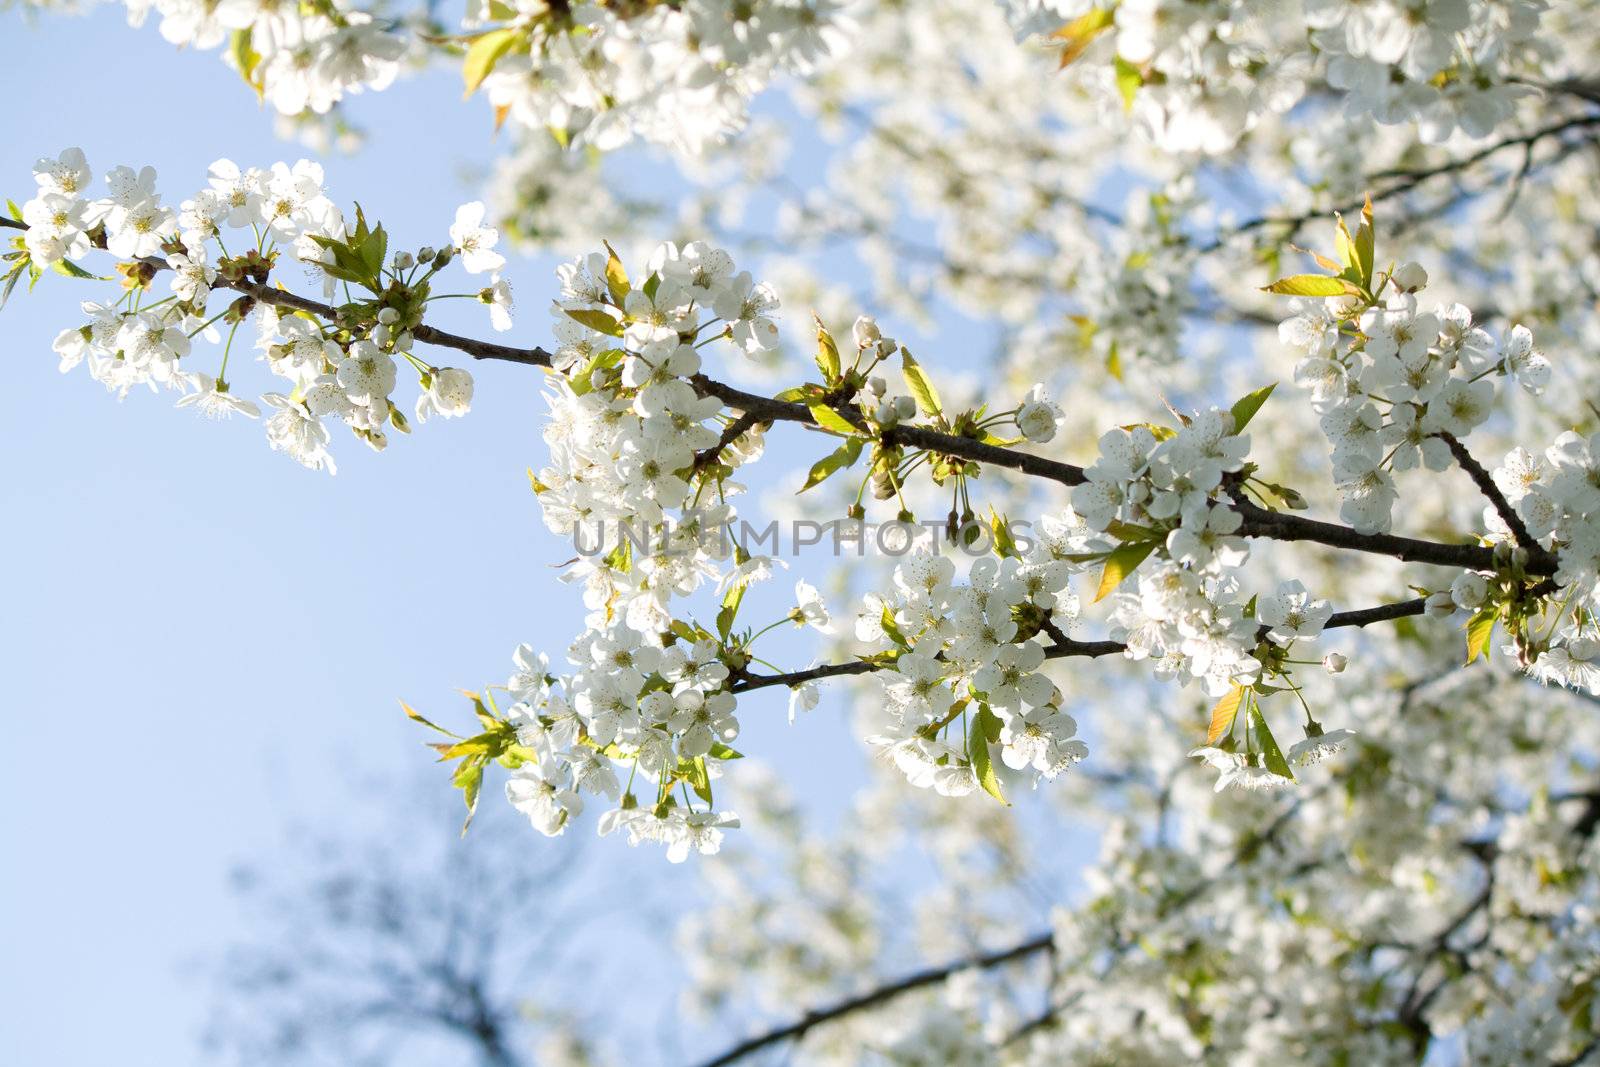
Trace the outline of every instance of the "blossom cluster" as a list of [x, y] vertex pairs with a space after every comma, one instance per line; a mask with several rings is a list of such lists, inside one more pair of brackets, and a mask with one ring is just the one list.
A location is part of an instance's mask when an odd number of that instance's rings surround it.
[[1331, 449], [1334, 476], [1342, 499], [1340, 517], [1361, 532], [1388, 532], [1398, 494], [1393, 474], [1423, 467], [1433, 471], [1446, 470], [1453, 458], [1443, 434], [1461, 440], [1489, 419], [1494, 397], [1494, 376], [1510, 378], [1534, 395], [1542, 391], [1550, 375], [1550, 363], [1533, 348], [1530, 331], [1518, 325], [1508, 331], [1498, 346], [1488, 332], [1475, 324], [1470, 310], [1460, 304], [1440, 305], [1433, 312], [1420, 309], [1418, 293], [1427, 285], [1427, 273], [1415, 264], [1403, 264], [1384, 280], [1387, 296], [1340, 296], [1302, 300], [1299, 313], [1279, 326], [1281, 340], [1307, 353], [1295, 368], [1295, 381], [1308, 390]]
[[[1265, 116], [1287, 112], [1321, 79], [1340, 93], [1347, 116], [1370, 116], [1381, 124], [1416, 123], [1426, 142], [1441, 143], [1458, 130], [1482, 138], [1509, 115], [1516, 99], [1529, 91], [1518, 77], [1530, 53], [1545, 4], [1540, 0], [1430, 0], [1373, 4], [1337, 0], [1309, 5], [1299, 18], [1258, 0], [1212, 0], [1202, 3], [1143, 0], [1087, 11], [1073, 0], [1006, 0], [1005, 7], [1020, 37], [1040, 34], [1062, 53], [1062, 61], [1095, 68], [1081, 80], [1111, 110], [1129, 108], [1136, 124], [1165, 152], [1226, 153]], [[1102, 36], [1114, 43], [1114, 64], [1078, 60]]]
[[[457, 256], [468, 272], [497, 272], [504, 261], [493, 249], [497, 233], [482, 226], [483, 205], [466, 205], [457, 213], [450, 249], [397, 253], [386, 264], [387, 236], [358, 213], [354, 225], [326, 194], [322, 166], [310, 161], [242, 169], [225, 158], [210, 165], [206, 185], [174, 209], [163, 204], [153, 168], [116, 167], [105, 176], [109, 195], [90, 200], [91, 170], [82, 150], [74, 148], [35, 164], [36, 195], [21, 207], [19, 221], [26, 225], [10, 276], [52, 268], [71, 277], [95, 278], [75, 261], [100, 248], [119, 258], [120, 298], [82, 304], [88, 323], [61, 331], [53, 345], [64, 373], [86, 362], [91, 377], [122, 398], [138, 386], [178, 392], [178, 404], [217, 419], [237, 414], [256, 419], [266, 404], [268, 444], [311, 469], [334, 471], [325, 420], [339, 420], [373, 449], [385, 448], [387, 428], [409, 429], [392, 396], [401, 362], [413, 366], [422, 388], [413, 408], [417, 421], [466, 414], [472, 398], [473, 380], [464, 369], [432, 367], [413, 354], [414, 331], [430, 298], [429, 281]], [[297, 260], [331, 297], [339, 281], [366, 283], [374, 299], [343, 304], [328, 321], [262, 300], [261, 291], [281, 254]], [[255, 348], [270, 373], [288, 384], [253, 401], [233, 393], [226, 373], [236, 333], [253, 311], [256, 319]], [[192, 339], [221, 340], [217, 323], [228, 324], [227, 344], [215, 373], [193, 369]], [[479, 294], [500, 329], [509, 327], [509, 288], [495, 275]], [[242, 293], [214, 314], [209, 308], [216, 291]], [[154, 289], [166, 277], [170, 295], [157, 299]]]
[[496, 24], [473, 42], [492, 70], [481, 82], [495, 110], [533, 131], [556, 130], [560, 135], [607, 151], [637, 137], [698, 153], [743, 125], [750, 96], [781, 71], [809, 73], [842, 50], [853, 28], [845, 0], [763, 0], [734, 4], [713, 0], [686, 0], [682, 3], [623, 5], [589, 2], [562, 4], [559, 11], [541, 4], [521, 5], [510, 12], [481, 0], [469, 6], [468, 27]]
[[1068, 518], [1046, 524], [1046, 535], [1026, 559], [985, 557], [973, 563], [966, 582], [956, 582], [954, 561], [943, 555], [913, 556], [895, 569], [891, 595], [867, 594], [855, 622], [856, 638], [881, 647], [893, 661], [881, 676], [885, 696], [883, 729], [867, 740], [880, 748], [912, 785], [960, 797], [980, 787], [997, 794], [989, 747], [996, 743], [1005, 766], [1052, 779], [1088, 756], [1087, 746], [1076, 737], [1076, 721], [1060, 707], [1066, 697], [1041, 671], [1051, 636], [1073, 626], [1079, 605], [1068, 584], [1077, 567], [1068, 558], [1085, 532]]
[[[733, 471], [761, 453], [762, 435], [754, 428], [725, 441], [716, 421], [723, 406], [694, 387], [701, 365], [700, 346], [722, 339], [750, 354], [776, 345], [776, 296], [718, 248], [693, 243], [658, 247], [636, 288], [614, 253], [586, 256], [560, 268], [561, 291], [552, 308], [557, 346], [546, 396], [551, 411], [544, 432], [551, 460], [534, 479], [545, 523], [555, 534], [598, 543], [564, 577], [583, 586], [590, 630], [568, 650], [576, 673], [547, 685], [543, 661], [510, 686], [519, 703], [509, 715], [524, 743], [540, 755], [519, 768], [507, 788], [510, 799], [547, 835], [562, 832], [587, 791], [619, 803], [601, 822], [602, 833], [626, 827], [631, 842], [662, 841], [675, 862], [693, 850], [716, 851], [724, 826], [737, 825], [737, 816], [711, 808], [711, 784], [739, 731], [728, 664], [749, 661], [730, 640], [732, 613], [717, 638], [678, 616], [674, 602], [715, 583], [725, 598], [772, 574], [773, 560], [736, 551], [719, 533], [735, 520]], [[826, 613], [803, 582], [796, 619], [826, 625]], [[655, 798], [640, 806], [632, 787], [637, 776], [654, 784]], [[629, 765], [629, 786], [619, 786], [612, 762]], [[673, 793], [674, 784], [683, 784], [683, 805]], [[690, 790], [707, 803], [697, 811]]]

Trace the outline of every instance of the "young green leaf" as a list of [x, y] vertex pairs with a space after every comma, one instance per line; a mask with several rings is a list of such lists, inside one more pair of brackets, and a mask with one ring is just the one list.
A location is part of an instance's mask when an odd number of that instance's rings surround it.
[[862, 438], [852, 438], [812, 466], [805, 483], [798, 492], [803, 493], [826, 479], [839, 470], [849, 467], [859, 458], [863, 445]]
[[1059, 69], [1064, 68], [1080, 58], [1095, 38], [1112, 26], [1115, 19], [1114, 11], [1109, 8], [1096, 8], [1053, 31], [1050, 37], [1064, 42], [1060, 50]]
[[1123, 102], [1125, 110], [1131, 110], [1138, 91], [1144, 84], [1144, 77], [1139, 67], [1117, 55], [1114, 61], [1114, 72], [1116, 85]]
[[590, 308], [591, 309], [563, 309], [569, 317], [593, 330], [612, 337], [622, 337], [624, 332], [621, 322], [602, 310]]
[[463, 77], [465, 85], [465, 95], [470, 97], [493, 69], [496, 64], [522, 37], [522, 31], [511, 28], [502, 28], [489, 31], [477, 37], [468, 48], [463, 65]]
[[908, 350], [902, 349], [903, 373], [908, 387], [919, 408], [929, 417], [938, 417], [942, 415], [942, 405], [936, 389], [923, 369], [915, 360]]
[[814, 315], [817, 331], [818, 347], [816, 357], [816, 362], [825, 382], [831, 384], [839, 380], [842, 368], [840, 357], [836, 343], [819, 318]]
[[1263, 287], [1263, 291], [1284, 295], [1312, 297], [1330, 297], [1343, 295], [1357, 291], [1352, 284], [1340, 278], [1309, 274], [1287, 276]]
[[1155, 541], [1143, 541], [1119, 546], [1107, 555], [1094, 601], [1098, 602], [1108, 595], [1151, 554], [1159, 542]]
[[1496, 606], [1492, 604], [1481, 609], [1470, 618], [1466, 625], [1467, 642], [1466, 665], [1470, 665], [1480, 657], [1488, 658], [1491, 638], [1498, 618]]
[[1254, 416], [1258, 412], [1275, 389], [1277, 382], [1256, 390], [1239, 399], [1231, 408], [1234, 424], [1234, 433], [1241, 433]]
[[972, 717], [968, 738], [968, 756], [979, 785], [994, 798], [1009, 807], [1010, 803], [1005, 797], [992, 763], [989, 747], [992, 738], [998, 739], [1001, 724], [988, 705], [980, 705], [978, 713]]
[[1252, 700], [1250, 704], [1251, 725], [1260, 748], [1266, 768], [1275, 774], [1291, 780], [1295, 777], [1273, 736], [1256, 701]]
[[605, 277], [609, 294], [620, 304], [631, 290], [630, 282], [620, 258], [608, 242], [604, 242], [608, 255], [605, 268]]
[[856, 433], [857, 429], [836, 410], [826, 405], [818, 403], [808, 404], [808, 409], [816, 423], [824, 429], [848, 436]]

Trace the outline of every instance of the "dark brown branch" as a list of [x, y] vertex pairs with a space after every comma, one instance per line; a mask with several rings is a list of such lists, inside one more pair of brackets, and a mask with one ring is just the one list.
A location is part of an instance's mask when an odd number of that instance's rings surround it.
[[724, 1067], [768, 1046], [801, 1038], [815, 1027], [861, 1010], [873, 1007], [913, 990], [938, 983], [958, 972], [969, 969], [988, 969], [1014, 962], [1048, 949], [1053, 945], [1051, 933], [1043, 933], [1005, 949], [964, 958], [951, 963], [922, 970], [859, 995], [847, 998], [826, 1007], [809, 1011], [793, 1023], [772, 1029], [751, 1037], [703, 1063], [702, 1067]]
[[1458, 464], [1471, 478], [1479, 490], [1490, 502], [1499, 516], [1512, 532], [1518, 544], [1530, 553], [1543, 552], [1542, 548], [1532, 536], [1521, 517], [1503, 494], [1488, 471], [1472, 457], [1460, 440], [1448, 433], [1439, 433], [1438, 437], [1444, 441]]
[[[793, 686], [834, 677], [868, 674], [885, 667], [865, 660], [857, 660], [816, 666], [805, 670], [769, 675], [741, 674], [730, 686], [730, 692], [739, 693], [775, 686]], [[1323, 629], [1358, 627], [1424, 614], [1427, 598], [1419, 597], [1395, 603], [1333, 613]], [[1094, 658], [1125, 653], [1128, 646], [1116, 641], [1079, 641], [1069, 638], [1054, 623], [1047, 623], [1044, 629], [1053, 639], [1053, 643], [1045, 647], [1045, 659], [1081, 657]], [[1545, 582], [1533, 587], [1532, 595], [1542, 595], [1554, 589], [1553, 583]]]

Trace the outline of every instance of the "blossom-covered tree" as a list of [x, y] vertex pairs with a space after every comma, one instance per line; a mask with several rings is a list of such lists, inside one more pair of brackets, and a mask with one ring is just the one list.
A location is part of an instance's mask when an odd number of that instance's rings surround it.
[[[11, 204], [5, 290], [56, 271], [93, 291], [54, 351], [122, 397], [145, 385], [209, 416], [263, 419], [271, 448], [331, 474], [337, 424], [380, 451], [393, 431], [471, 409], [469, 360], [513, 363], [545, 384], [544, 453], [528, 470], [548, 529], [572, 541], [573, 641], [565, 651], [517, 647], [507, 683], [471, 695], [472, 730], [415, 711], [473, 811], [493, 766], [511, 804], [550, 837], [582, 824], [662, 847], [671, 861], [718, 852], [742, 821], [763, 828], [710, 866], [716, 912], [686, 917], [683, 938], [703, 1003], [745, 1022], [757, 1001], [790, 1015], [712, 1062], [799, 1045], [814, 1062], [1376, 1062], [1575, 1063], [1597, 1055], [1600, 591], [1600, 432], [1597, 10], [1579, 0], [1425, 0], [1413, 3], [975, 0], [923, 5], [835, 0], [472, 3], [457, 26], [348, 4], [128, 4], [175, 43], [214, 48], [313, 144], [337, 141], [349, 97], [430, 62], [454, 61], [514, 140], [477, 200], [396, 243], [310, 160], [249, 167], [222, 158], [165, 205], [152, 168], [98, 170], [77, 147], [44, 158]], [[787, 713], [798, 731], [826, 688], [852, 697], [858, 737], [886, 769], [834, 840], [803, 834], [788, 792], [740, 748], [741, 719]], [[826, 580], [772, 593], [794, 508], [753, 491], [765, 485], [803, 493], [806, 521], [837, 553]], [[909, 841], [933, 855], [940, 887], [902, 910], [878, 905], [871, 872]], [[522, 244], [577, 254], [540, 292], [547, 320], [514, 321], [507, 252]], [[1101, 857], [1075, 895], [1046, 892], [1053, 840], [1074, 821], [1099, 828]], [[672, 154], [681, 172], [641, 193], [604, 157], [641, 141]], [[454, 296], [479, 301], [498, 340], [441, 329], [433, 305]], [[819, 633], [810, 666], [772, 664], [763, 635], [789, 625]], [[1001, 807], [1030, 784], [1063, 809], [1041, 833]], [[939, 350], [950, 314], [979, 325], [992, 352]], [[798, 129], [822, 143], [803, 167], [783, 163]], [[761, 92], [784, 93], [801, 120], [750, 103]]]

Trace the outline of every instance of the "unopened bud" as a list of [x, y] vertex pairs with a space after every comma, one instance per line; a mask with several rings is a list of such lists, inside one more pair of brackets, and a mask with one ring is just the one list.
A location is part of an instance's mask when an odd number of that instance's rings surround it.
[[901, 396], [896, 398], [894, 402], [897, 413], [901, 419], [905, 419], [913, 417], [916, 412], [916, 402], [912, 397], [906, 396]]
[[397, 271], [403, 271], [411, 269], [415, 264], [413, 256], [408, 252], [397, 252], [394, 258], [394, 269]]
[[391, 307], [384, 307], [379, 310], [377, 314], [377, 320], [380, 324], [391, 325], [398, 321], [400, 317], [399, 312], [395, 309]]
[[1428, 276], [1426, 271], [1420, 264], [1413, 262], [1407, 262], [1396, 268], [1393, 273], [1392, 280], [1402, 292], [1410, 293], [1418, 291], [1427, 286]]
[[1425, 614], [1431, 617], [1440, 618], [1447, 617], [1455, 611], [1455, 605], [1450, 593], [1446, 591], [1438, 591], [1427, 597], [1424, 607]]
[[1340, 674], [1345, 670], [1348, 664], [1348, 658], [1339, 652], [1331, 652], [1323, 657], [1322, 664], [1325, 670], [1332, 675]]
[[857, 318], [852, 328], [853, 338], [858, 348], [865, 348], [878, 342], [881, 338], [881, 333], [878, 326], [872, 317], [863, 315]]
[[423, 246], [416, 255], [419, 263], [426, 265], [431, 264], [436, 255], [436, 250], [430, 246]]
[[866, 386], [867, 390], [873, 395], [877, 397], [883, 397], [887, 390], [887, 384], [885, 379], [881, 376], [874, 375], [868, 379]]
[[1489, 583], [1480, 575], [1473, 572], [1464, 572], [1453, 581], [1449, 595], [1454, 604], [1466, 610], [1474, 610], [1483, 603], [1489, 593]]
[[441, 248], [436, 254], [434, 265], [439, 268], [446, 266], [453, 258], [455, 253], [452, 247]]

